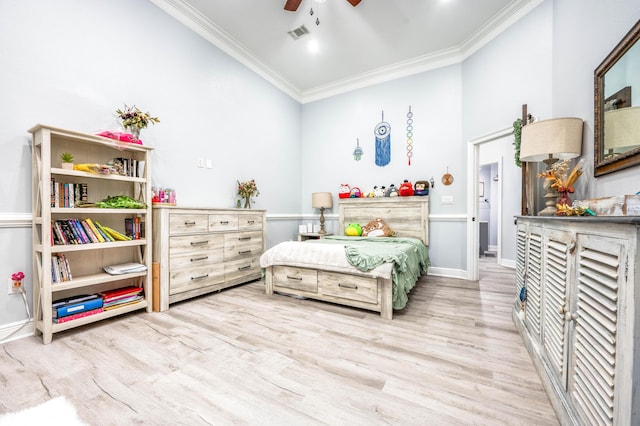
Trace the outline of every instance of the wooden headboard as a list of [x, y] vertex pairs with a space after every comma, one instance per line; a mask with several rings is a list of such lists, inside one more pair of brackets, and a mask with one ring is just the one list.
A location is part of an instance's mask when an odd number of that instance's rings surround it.
[[339, 199], [339, 234], [344, 235], [345, 228], [351, 223], [357, 223], [362, 226], [377, 218], [383, 219], [395, 233], [399, 237], [412, 237], [421, 239], [425, 245], [429, 245], [428, 217], [429, 213], [429, 196], [413, 196], [409, 197], [353, 198]]

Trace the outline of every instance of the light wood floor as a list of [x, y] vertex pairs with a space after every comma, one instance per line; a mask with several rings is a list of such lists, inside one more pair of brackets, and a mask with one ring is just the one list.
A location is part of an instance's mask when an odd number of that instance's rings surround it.
[[513, 271], [484, 260], [481, 265], [483, 279], [477, 282], [423, 276], [404, 311], [395, 312], [393, 321], [384, 321], [375, 313], [278, 295], [266, 296], [260, 281], [171, 306], [165, 313], [137, 313], [55, 335], [52, 344], [44, 346], [36, 336], [0, 345], [0, 412], [20, 410], [62, 395], [72, 402], [85, 422], [94, 425], [223, 425], [227, 424], [296, 425], [318, 424], [341, 425], [555, 425], [559, 424], [511, 319], [511, 303], [513, 299]]

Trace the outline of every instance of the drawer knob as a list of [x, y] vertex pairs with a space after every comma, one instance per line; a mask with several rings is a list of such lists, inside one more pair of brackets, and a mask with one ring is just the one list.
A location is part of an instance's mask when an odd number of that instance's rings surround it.
[[225, 225], [229, 224], [229, 221], [220, 221], [219, 223], [223, 225]]
[[246, 250], [242, 251], [239, 251], [238, 254], [247, 254], [251, 253], [251, 250]]
[[189, 243], [193, 246], [198, 245], [203, 245], [208, 243], [210, 241], [206, 240], [204, 241], [193, 242]]
[[240, 241], [244, 241], [251, 240], [251, 237], [239, 237], [238, 240]]
[[255, 223], [255, 221], [254, 220], [250, 220], [246, 222], [251, 225]]
[[302, 281], [302, 277], [297, 277], [286, 275], [287, 279], [299, 281]]
[[339, 287], [351, 289], [356, 290], [358, 289], [358, 287], [357, 285], [345, 284], [339, 283], [338, 285]]
[[194, 258], [190, 259], [191, 261], [191, 262], [204, 260], [208, 259], [208, 256], [203, 256], [205, 257]]
[[238, 269], [239, 271], [246, 270], [251, 268], [251, 265], [246, 265], [248, 266], [239, 267]]
[[191, 277], [191, 280], [198, 280], [206, 278], [210, 275], [208, 274], [204, 274], [206, 275], [203, 275], [195, 277]]
[[184, 224], [185, 226], [189, 226], [194, 225], [197, 223], [194, 221], [185, 221]]

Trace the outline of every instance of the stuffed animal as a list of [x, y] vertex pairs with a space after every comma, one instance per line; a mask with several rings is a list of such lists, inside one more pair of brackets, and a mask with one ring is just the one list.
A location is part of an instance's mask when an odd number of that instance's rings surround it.
[[349, 185], [347, 184], [341, 184], [339, 188], [339, 198], [349, 198], [350, 196], [351, 189]]
[[362, 236], [375, 237], [384, 236], [388, 237], [390, 236], [394, 236], [395, 234], [384, 220], [380, 218], [376, 218], [375, 220], [371, 221], [362, 227]]
[[349, 198], [361, 198], [362, 196], [362, 194], [359, 188], [357, 187], [355, 187], [351, 189], [349, 196]]
[[415, 185], [414, 186], [414, 195], [419, 196], [424, 196], [429, 195], [429, 189], [430, 185], [428, 181], [416, 181]]
[[377, 197], [384, 197], [385, 195], [385, 186], [379, 187], [375, 186], [374, 189], [374, 196]]
[[413, 196], [414, 194], [414, 190], [412, 185], [408, 180], [404, 180], [404, 181], [400, 186], [398, 190], [398, 195], [401, 196]]
[[377, 187], [378, 186], [374, 186], [374, 187], [370, 192], [366, 194], [366, 198], [371, 198], [375, 197], [375, 191]]
[[397, 197], [398, 195], [398, 191], [394, 184], [391, 184], [389, 188], [386, 191], [385, 196], [388, 197]]
[[362, 234], [362, 228], [359, 224], [355, 223], [348, 225], [345, 231], [345, 235], [350, 236], [361, 236]]

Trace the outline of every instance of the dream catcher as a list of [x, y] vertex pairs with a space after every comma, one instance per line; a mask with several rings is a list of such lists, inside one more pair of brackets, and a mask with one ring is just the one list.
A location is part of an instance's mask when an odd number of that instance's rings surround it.
[[363, 154], [363, 150], [362, 149], [359, 145], [359, 138], [357, 138], [357, 147], [355, 148], [353, 152], [354, 160], [356, 161], [360, 161]]
[[411, 111], [411, 106], [409, 106], [409, 110], [407, 114], [407, 128], [406, 126], [407, 132], [406, 134], [407, 138], [407, 144], [406, 148], [407, 152], [408, 164], [410, 167], [411, 163], [411, 158], [413, 154], [412, 152], [413, 146], [413, 114]]
[[374, 134], [376, 139], [375, 148], [375, 164], [379, 166], [385, 166], [389, 164], [390, 160], [390, 125], [384, 121], [384, 113], [382, 110], [382, 121], [374, 128]]

